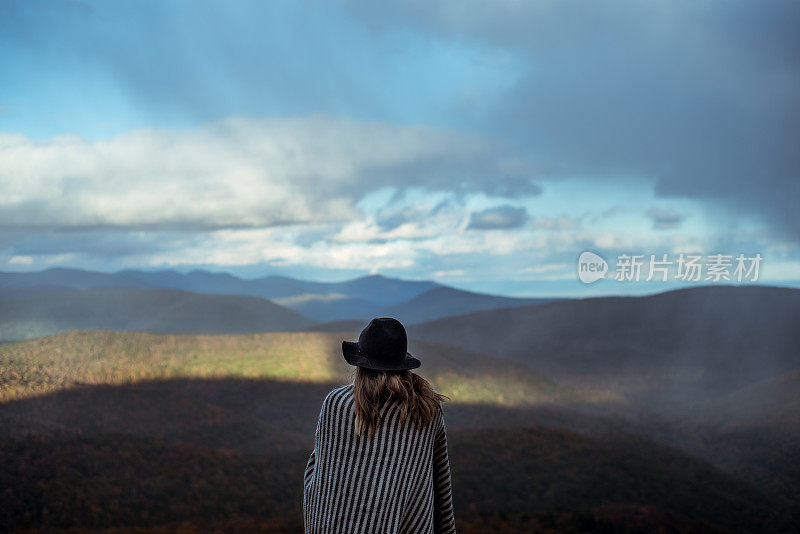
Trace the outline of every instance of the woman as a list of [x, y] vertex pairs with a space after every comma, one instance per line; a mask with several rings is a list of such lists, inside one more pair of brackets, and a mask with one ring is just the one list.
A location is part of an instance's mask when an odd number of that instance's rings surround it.
[[306, 534], [357, 533], [396, 534], [455, 533], [447, 443], [441, 402], [445, 397], [435, 392], [427, 381], [410, 370], [421, 366], [420, 361], [407, 352], [407, 336], [401, 322], [388, 318], [376, 318], [361, 332], [358, 343], [343, 341], [342, 348], [345, 360], [356, 367], [354, 383], [332, 390], [323, 401], [315, 436], [315, 445], [305, 470], [303, 509]]

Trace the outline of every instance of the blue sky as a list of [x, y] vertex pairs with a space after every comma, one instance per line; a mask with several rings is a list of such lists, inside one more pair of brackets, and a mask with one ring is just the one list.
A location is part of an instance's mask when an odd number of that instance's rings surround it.
[[430, 279], [473, 290], [520, 295], [583, 295], [654, 292], [678, 284], [602, 281], [586, 286], [576, 279], [576, 260], [583, 250], [595, 251], [611, 262], [620, 254], [762, 254], [760, 282], [800, 286], [800, 155], [800, 57], [800, 6], [790, 1], [516, 2], [449, 1], [365, 3], [345, 2], [59, 2], [0, 2], [0, 270], [37, 270], [57, 265], [109, 271], [127, 268], [227, 271], [249, 277], [274, 273], [334, 281], [370, 273]]

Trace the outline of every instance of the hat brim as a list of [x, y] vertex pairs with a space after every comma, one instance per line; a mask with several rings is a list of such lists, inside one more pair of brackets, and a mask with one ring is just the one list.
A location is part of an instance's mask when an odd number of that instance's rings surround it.
[[360, 352], [357, 342], [342, 341], [342, 350], [344, 358], [349, 364], [373, 370], [382, 370], [386, 371], [399, 370], [408, 370], [417, 368], [421, 366], [421, 361], [416, 358], [407, 351], [405, 360], [398, 365], [393, 365], [375, 361], [370, 359]]

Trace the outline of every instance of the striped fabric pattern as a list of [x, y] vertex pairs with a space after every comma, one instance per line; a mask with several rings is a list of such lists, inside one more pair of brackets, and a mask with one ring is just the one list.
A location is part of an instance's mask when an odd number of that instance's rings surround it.
[[381, 423], [372, 438], [358, 436], [355, 431], [353, 384], [332, 390], [323, 401], [315, 436], [315, 445], [304, 473], [303, 511], [306, 534], [360, 533], [389, 534], [424, 534], [455, 533], [455, 526], [451, 492], [451, 479], [443, 412], [424, 428], [418, 428], [412, 423], [400, 424], [398, 404], [385, 404], [381, 410]]

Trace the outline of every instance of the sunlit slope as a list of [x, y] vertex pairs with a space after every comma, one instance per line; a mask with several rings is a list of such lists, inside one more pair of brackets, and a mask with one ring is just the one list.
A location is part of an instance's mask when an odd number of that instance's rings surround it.
[[[144, 380], [193, 377], [206, 378], [265, 378], [289, 381], [324, 383], [343, 383], [350, 380], [354, 368], [345, 363], [340, 352], [342, 335], [317, 332], [291, 332], [233, 335], [180, 335], [88, 330], [69, 332], [53, 336], [0, 346], [0, 400], [5, 401], [57, 391], [78, 384], [124, 384]], [[601, 392], [587, 392], [559, 385], [518, 363], [440, 344], [413, 342], [412, 349], [424, 364], [419, 373], [433, 381], [434, 385], [454, 402], [481, 402], [508, 405], [524, 405], [612, 400], [617, 399]]]

